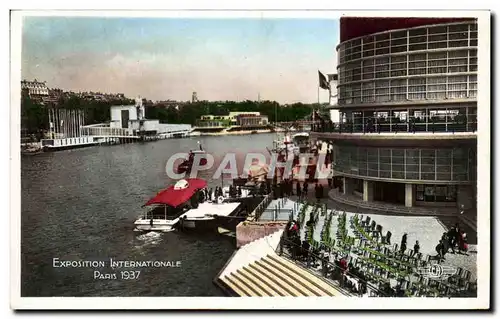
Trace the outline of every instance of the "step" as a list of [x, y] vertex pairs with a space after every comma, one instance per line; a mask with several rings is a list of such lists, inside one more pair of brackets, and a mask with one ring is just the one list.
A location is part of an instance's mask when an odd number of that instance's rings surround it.
[[293, 293], [299, 296], [305, 296], [316, 295], [311, 292], [299, 282], [294, 281], [290, 276], [280, 270], [275, 268], [271, 264], [267, 263], [262, 260], [255, 263], [260, 266], [283, 282], [287, 284], [289, 287], [293, 288]]
[[265, 282], [256, 277], [251, 273], [244, 269], [238, 269], [237, 272], [240, 277], [243, 277], [248, 281], [252, 282], [257, 289], [258, 289], [261, 296], [280, 296], [277, 292], [273, 290], [273, 288], [268, 286]]
[[249, 296], [256, 297], [260, 296], [257, 290], [253, 287], [254, 285], [249, 282], [243, 278], [241, 278], [236, 274], [232, 273], [228, 276], [230, 281], [236, 285], [243, 291], [244, 291], [246, 296]]
[[341, 293], [335, 287], [329, 284], [308, 271], [302, 267], [284, 258], [277, 256], [273, 256], [269, 255], [268, 258], [276, 262], [281, 264], [286, 267], [292, 271], [299, 271], [303, 274], [303, 278], [307, 280], [310, 284], [315, 286], [320, 289], [327, 294], [331, 296], [337, 296]]
[[256, 263], [249, 265], [251, 269], [253, 269], [254, 270], [262, 276], [260, 277], [265, 277], [270, 280], [271, 285], [278, 287], [283, 291], [285, 291], [287, 296], [294, 296], [292, 297], [302, 296], [302, 294], [293, 287], [276, 276], [263, 267]]
[[292, 282], [295, 281], [299, 285], [307, 289], [310, 292], [306, 295], [314, 294], [316, 296], [329, 296], [325, 292], [310, 284], [310, 282], [304, 279], [301, 272], [296, 273], [292, 270], [273, 260], [268, 258], [264, 258], [263, 261], [264, 262], [272, 267], [277, 271], [288, 276]]
[[242, 270], [243, 270], [251, 274], [257, 279], [259, 280], [268, 287], [273, 290], [273, 292], [279, 295], [280, 296], [292, 296], [291, 294], [278, 285], [277, 285], [269, 278], [265, 275], [261, 274], [259, 270], [254, 268], [245, 266]]
[[249, 296], [239, 287], [227, 276], [224, 276], [226, 277], [219, 279], [226, 285], [239, 296]]

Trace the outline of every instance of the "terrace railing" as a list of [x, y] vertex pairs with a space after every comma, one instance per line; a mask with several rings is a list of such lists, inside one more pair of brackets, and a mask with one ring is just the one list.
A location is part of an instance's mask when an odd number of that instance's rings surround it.
[[270, 193], [266, 195], [262, 201], [250, 214], [252, 220], [254, 221], [258, 221], [263, 213], [269, 205], [271, 201], [272, 201], [274, 196], [273, 191], [270, 192]]

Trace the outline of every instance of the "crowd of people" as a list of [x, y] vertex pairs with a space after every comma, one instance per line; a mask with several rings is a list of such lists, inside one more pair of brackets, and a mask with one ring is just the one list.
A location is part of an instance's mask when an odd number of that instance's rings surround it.
[[[199, 193], [198, 199], [199, 203], [202, 203], [206, 201], [214, 202], [215, 200], [216, 202], [219, 197], [226, 197], [224, 193], [224, 191], [222, 187], [216, 186], [218, 187], [212, 188], [205, 188], [200, 190]], [[230, 198], [237, 198], [242, 196], [242, 190], [240, 186], [236, 186], [230, 185], [229, 188], [229, 192], [228, 194]]]
[[[294, 181], [290, 179], [284, 179], [279, 183], [275, 183], [273, 186], [273, 190], [276, 198], [280, 198], [287, 197], [295, 195], [299, 198], [299, 201], [304, 199], [308, 197], [309, 193], [309, 182], [305, 181], [301, 183], [300, 181], [295, 181], [295, 192], [294, 189]], [[315, 182], [315, 196], [317, 201], [319, 201], [325, 197], [325, 188], [321, 183]]]
[[467, 254], [468, 248], [467, 234], [457, 224], [447, 232], [444, 233], [435, 248], [439, 262], [445, 261], [445, 256], [451, 249], [451, 253]]

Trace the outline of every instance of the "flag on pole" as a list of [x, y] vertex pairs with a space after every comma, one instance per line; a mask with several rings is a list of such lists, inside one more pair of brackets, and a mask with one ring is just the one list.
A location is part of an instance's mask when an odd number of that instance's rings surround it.
[[324, 74], [322, 74], [318, 69], [319, 81], [319, 86], [320, 88], [325, 90], [329, 90], [330, 88], [329, 81], [328, 83], [327, 79]]

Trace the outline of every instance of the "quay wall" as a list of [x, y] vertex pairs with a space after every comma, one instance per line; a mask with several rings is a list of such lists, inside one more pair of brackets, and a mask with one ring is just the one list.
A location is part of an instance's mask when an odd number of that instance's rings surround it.
[[251, 242], [271, 234], [286, 227], [287, 221], [259, 222], [252, 222], [246, 221], [238, 224], [236, 228], [236, 244], [238, 248]]

